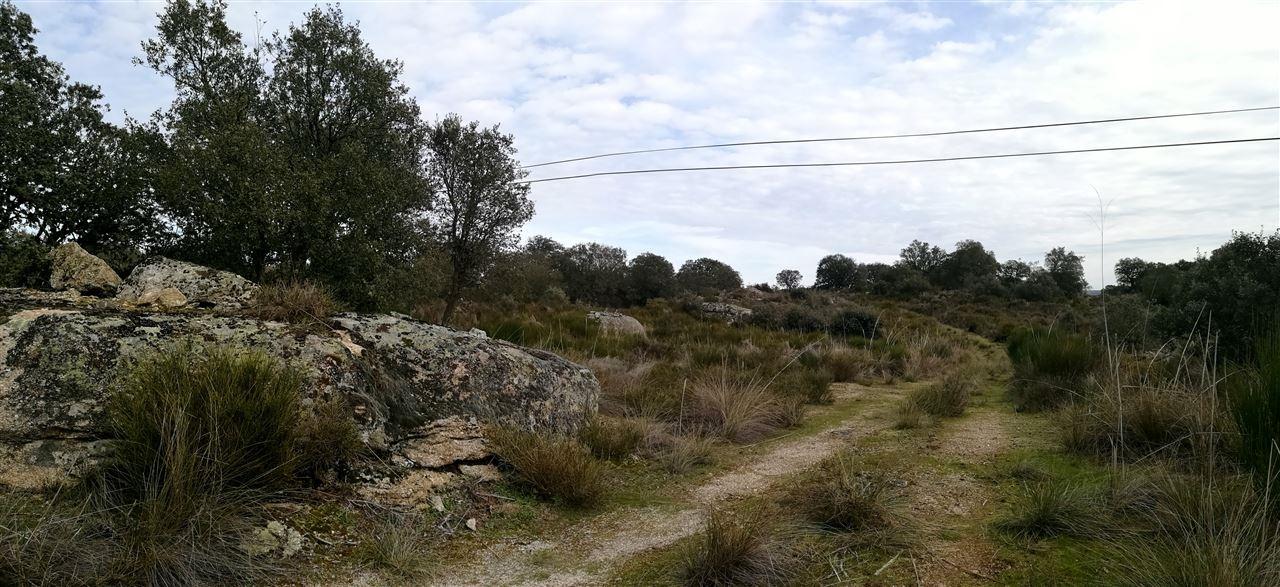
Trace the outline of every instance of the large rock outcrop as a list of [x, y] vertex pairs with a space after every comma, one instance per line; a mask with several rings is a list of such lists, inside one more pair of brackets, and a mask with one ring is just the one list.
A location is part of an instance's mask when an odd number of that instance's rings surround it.
[[706, 318], [721, 320], [731, 324], [745, 323], [749, 319], [753, 313], [751, 309], [732, 304], [720, 302], [704, 302], [699, 305], [699, 310], [701, 315]]
[[196, 306], [229, 309], [238, 309], [248, 305], [258, 286], [252, 282], [233, 273], [213, 269], [195, 264], [157, 256], [148, 259], [134, 268], [119, 290], [117, 300], [133, 303], [146, 303], [166, 297], [170, 299], [176, 298], [168, 289], [175, 290], [185, 298], [183, 302]]
[[69, 242], [55, 248], [48, 254], [51, 262], [50, 285], [54, 290], [65, 290], [72, 289], [80, 292], [109, 295], [115, 293], [123, 281], [106, 262], [84, 250], [77, 243]]
[[528, 429], [573, 430], [596, 410], [599, 387], [590, 371], [550, 353], [527, 349], [503, 341], [420, 322], [403, 315], [341, 314], [333, 318], [329, 329], [304, 328], [255, 318], [203, 312], [164, 313], [145, 311], [111, 300], [14, 290], [0, 290], [0, 483], [29, 487], [81, 470], [106, 441], [105, 409], [122, 371], [139, 355], [183, 343], [199, 346], [224, 345], [258, 350], [303, 369], [308, 377], [303, 392], [307, 401], [338, 398], [346, 402], [366, 444], [396, 468], [376, 474], [380, 484], [392, 487], [402, 479], [440, 478], [486, 457], [481, 431], [483, 422], [500, 422]]

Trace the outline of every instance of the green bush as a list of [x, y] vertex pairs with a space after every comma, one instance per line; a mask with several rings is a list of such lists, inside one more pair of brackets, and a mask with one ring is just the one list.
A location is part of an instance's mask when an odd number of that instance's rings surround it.
[[13, 230], [0, 231], [0, 287], [48, 288], [51, 268], [48, 256], [50, 248], [39, 241], [35, 236]]
[[604, 416], [595, 416], [579, 432], [579, 438], [597, 458], [612, 460], [622, 460], [633, 455], [645, 438], [646, 429], [641, 423], [634, 420]]
[[1011, 334], [1007, 343], [1008, 354], [1014, 366], [1014, 385], [1010, 388], [1013, 398], [1019, 409], [1038, 410], [1054, 407], [1064, 402], [1080, 391], [1088, 377], [1098, 368], [1103, 357], [1098, 348], [1086, 337], [1057, 330], [1041, 329], [1022, 329]]
[[1238, 454], [1241, 462], [1259, 483], [1259, 487], [1271, 487], [1273, 500], [1280, 490], [1274, 487], [1280, 479], [1280, 448], [1276, 447], [1280, 439], [1280, 330], [1267, 337], [1261, 338], [1255, 352], [1253, 364], [1227, 380], [1226, 386], [1229, 410], [1239, 434]]
[[912, 391], [907, 401], [915, 405], [922, 411], [933, 416], [948, 417], [956, 417], [962, 415], [969, 402], [970, 397], [976, 389], [976, 383], [973, 375], [966, 372], [951, 372], [940, 381]]
[[828, 331], [835, 336], [856, 336], [868, 339], [872, 339], [877, 337], [879, 326], [879, 320], [877, 316], [865, 310], [852, 308], [843, 310], [835, 314], [829, 322]]
[[813, 311], [803, 307], [797, 306], [788, 309], [782, 317], [781, 324], [784, 329], [797, 332], [821, 332], [825, 330], [825, 324], [822, 318]]

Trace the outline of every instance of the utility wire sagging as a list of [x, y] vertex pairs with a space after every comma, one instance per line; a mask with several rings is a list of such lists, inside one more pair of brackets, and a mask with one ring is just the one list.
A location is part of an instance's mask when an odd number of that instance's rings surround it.
[[897, 160], [770, 164], [660, 168], [597, 172], [591, 173], [527, 180], [520, 182], [529, 184], [595, 177], [621, 175], [680, 172], [781, 168], [866, 166], [889, 165], [1008, 158], [1115, 151], [1125, 151], [1147, 149], [1277, 141], [1280, 137], [1253, 138], [1141, 145], [1012, 153]]
[[1233, 109], [1101, 119], [986, 128], [896, 134], [817, 138], [795, 139], [761, 140], [633, 150], [598, 154], [558, 160], [522, 166], [526, 169], [573, 162], [637, 154], [748, 146], [870, 140], [929, 137], [1020, 130], [1088, 125], [1203, 116], [1264, 111], [1280, 109], [1280, 105], [1262, 107]]

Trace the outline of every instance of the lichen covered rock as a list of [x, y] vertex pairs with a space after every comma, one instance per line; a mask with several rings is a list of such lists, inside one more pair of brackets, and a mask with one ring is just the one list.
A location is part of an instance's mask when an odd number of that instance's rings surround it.
[[125, 302], [139, 303], [150, 296], [160, 297], [162, 291], [172, 287], [186, 297], [186, 302], [200, 307], [239, 308], [248, 305], [258, 286], [252, 282], [236, 274], [163, 257], [153, 257], [136, 266], [120, 288], [117, 298]]
[[643, 336], [647, 333], [642, 323], [633, 317], [615, 312], [592, 311], [587, 314], [587, 318], [599, 325], [603, 333], [614, 335], [630, 335]]
[[121, 279], [111, 267], [101, 259], [87, 252], [76, 243], [70, 241], [55, 248], [48, 254], [51, 262], [50, 287], [55, 290], [66, 290], [71, 289], [86, 293], [111, 295], [121, 284]]
[[717, 302], [705, 302], [700, 304], [699, 308], [703, 317], [720, 320], [724, 321], [731, 324], [743, 323], [752, 316], [752, 309], [732, 304]]
[[304, 370], [303, 405], [338, 398], [347, 406], [365, 444], [396, 470], [381, 472], [378, 477], [399, 486], [411, 471], [431, 471], [415, 477], [435, 479], [456, 475], [459, 464], [476, 465], [489, 456], [483, 439], [483, 424], [493, 422], [524, 428], [572, 432], [596, 410], [599, 388], [591, 372], [550, 353], [522, 348], [507, 342], [420, 322], [403, 315], [339, 314], [329, 330], [299, 327], [254, 318], [193, 311], [166, 313], [141, 310], [130, 304], [109, 305], [89, 298], [0, 290], [0, 472], [0, 483], [17, 486], [40, 485], [54, 477], [80, 474], [109, 435], [104, 416], [121, 374], [141, 355], [182, 343], [199, 347], [226, 346], [256, 350]]

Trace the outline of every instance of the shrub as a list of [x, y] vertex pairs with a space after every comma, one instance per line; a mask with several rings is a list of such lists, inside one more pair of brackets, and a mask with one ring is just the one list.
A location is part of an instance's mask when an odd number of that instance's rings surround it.
[[1038, 410], [1055, 407], [1071, 397], [1073, 393], [1079, 392], [1085, 381], [1096, 369], [1101, 361], [1102, 355], [1089, 339], [1082, 336], [1065, 333], [1060, 330], [1026, 329], [1013, 333], [1008, 340], [1008, 353], [1014, 367], [1015, 382], [1010, 391], [1019, 409]]
[[1251, 472], [1261, 487], [1274, 487], [1279, 478], [1277, 472], [1280, 468], [1280, 449], [1275, 445], [1280, 436], [1280, 329], [1270, 335], [1261, 339], [1256, 348], [1253, 365], [1227, 380], [1226, 387], [1229, 411], [1239, 433], [1238, 455], [1247, 470]]
[[646, 428], [640, 423], [633, 420], [603, 416], [598, 416], [591, 419], [579, 432], [579, 438], [597, 458], [612, 460], [622, 460], [632, 455], [645, 438]]
[[268, 320], [307, 324], [312, 323], [322, 323], [336, 311], [338, 306], [326, 289], [308, 281], [265, 284], [258, 289], [253, 298], [252, 311], [257, 317]]
[[35, 236], [14, 230], [2, 230], [0, 234], [0, 287], [48, 288], [51, 268], [48, 256], [50, 248], [39, 241]]
[[857, 381], [868, 369], [869, 360], [864, 351], [857, 350], [841, 345], [832, 345], [823, 350], [820, 356], [822, 365], [829, 371], [834, 382], [850, 382]]
[[794, 365], [785, 371], [777, 375], [769, 385], [778, 395], [788, 397], [797, 397], [811, 404], [828, 404], [833, 402], [833, 393], [831, 389], [831, 384], [834, 378], [830, 371], [823, 367], [809, 368], [802, 365]]
[[1007, 514], [996, 522], [996, 527], [1020, 538], [1042, 538], [1063, 535], [1087, 535], [1099, 526], [1102, 512], [1097, 495], [1084, 486], [1075, 483], [1050, 480], [1025, 486]]
[[691, 386], [693, 402], [692, 415], [694, 421], [722, 438], [734, 442], [754, 442], [771, 434], [782, 425], [779, 402], [759, 380], [741, 381], [731, 376], [728, 369], [721, 369], [716, 373], [704, 375]]
[[680, 570], [681, 581], [687, 585], [705, 587], [782, 584], [792, 574], [792, 565], [782, 543], [774, 537], [774, 521], [760, 509], [749, 509], [735, 514], [719, 510], [709, 513], [705, 529], [684, 555]]
[[883, 471], [863, 467], [851, 453], [839, 453], [819, 465], [818, 470], [795, 491], [795, 499], [804, 517], [811, 522], [825, 528], [842, 532], [877, 532], [900, 527], [905, 519], [903, 515], [904, 497], [895, 480]]
[[926, 413], [934, 416], [945, 417], [956, 417], [962, 415], [976, 386], [973, 375], [966, 372], [953, 372], [944, 377], [941, 381], [912, 391], [907, 402], [913, 404]]
[[824, 320], [815, 313], [807, 308], [797, 306], [788, 309], [782, 318], [781, 324], [784, 329], [797, 332], [821, 332], [825, 330]]
[[571, 507], [590, 507], [600, 503], [607, 489], [604, 469], [587, 448], [573, 439], [552, 434], [526, 432], [507, 428], [493, 428], [486, 432], [490, 445], [500, 460], [512, 469], [523, 483], [542, 496], [559, 501]]
[[294, 454], [294, 466], [299, 473], [318, 479], [327, 474], [338, 472], [359, 458], [366, 450], [350, 408], [337, 398], [317, 402], [304, 411], [298, 426]]
[[828, 329], [831, 334], [837, 336], [856, 336], [868, 339], [876, 338], [879, 326], [879, 317], [869, 312], [861, 309], [845, 309], [835, 314], [829, 322]]

